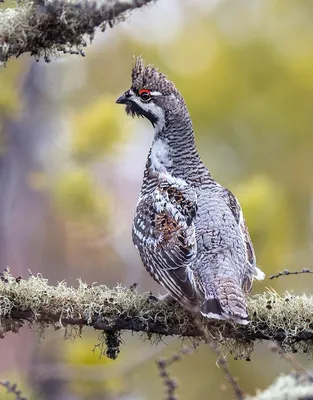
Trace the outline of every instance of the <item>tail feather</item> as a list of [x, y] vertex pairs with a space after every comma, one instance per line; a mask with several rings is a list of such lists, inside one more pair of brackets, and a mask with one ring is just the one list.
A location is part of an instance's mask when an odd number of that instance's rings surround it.
[[212, 285], [210, 292], [206, 294], [205, 298], [200, 307], [201, 314], [209, 318], [226, 320], [230, 319], [240, 324], [245, 325], [249, 323], [249, 316], [247, 312], [246, 298], [240, 285], [232, 278], [224, 278], [212, 289]]
[[211, 318], [221, 319], [223, 312], [222, 308], [218, 299], [211, 297], [213, 298], [209, 298], [204, 301], [203, 302], [200, 307], [200, 311], [202, 314]]

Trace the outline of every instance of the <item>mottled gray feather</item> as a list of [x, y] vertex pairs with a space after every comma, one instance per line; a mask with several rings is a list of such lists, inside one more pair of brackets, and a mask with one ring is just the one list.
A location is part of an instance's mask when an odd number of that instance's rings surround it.
[[[133, 242], [139, 251], [143, 264], [152, 276], [170, 292], [173, 297], [188, 307], [197, 307], [202, 314], [210, 318], [230, 319], [243, 324], [247, 323], [248, 317], [245, 295], [251, 290], [253, 278], [262, 279], [265, 275], [257, 268], [253, 246], [238, 201], [233, 194], [215, 181], [201, 160], [196, 149], [192, 124], [185, 102], [173, 84], [152, 66], [145, 67], [139, 57], [134, 64], [132, 74], [132, 88], [135, 98], [129, 100], [127, 107], [131, 110], [132, 102], [136, 103], [136, 111], [142, 107], [146, 115], [154, 115], [155, 135], [146, 165], [140, 196], [134, 218], [133, 231]], [[141, 101], [138, 92], [143, 88], [158, 92], [146, 101]]]

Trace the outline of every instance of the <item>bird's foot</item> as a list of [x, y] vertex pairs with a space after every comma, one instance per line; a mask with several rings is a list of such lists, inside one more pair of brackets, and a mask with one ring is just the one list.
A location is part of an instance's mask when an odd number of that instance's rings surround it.
[[171, 305], [175, 304], [177, 302], [170, 294], [160, 295], [156, 296], [151, 293], [150, 294], [148, 297], [148, 301], [155, 302], [161, 301], [167, 303], [165, 304]]

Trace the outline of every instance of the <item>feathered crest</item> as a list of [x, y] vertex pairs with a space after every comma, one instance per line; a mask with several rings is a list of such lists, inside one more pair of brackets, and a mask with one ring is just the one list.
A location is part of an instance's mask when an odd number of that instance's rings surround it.
[[137, 56], [133, 56], [133, 60], [132, 75], [132, 82], [136, 81], [137, 79], [141, 77], [144, 69], [144, 64], [143, 60], [141, 56], [135, 57]]
[[173, 83], [167, 79], [165, 75], [158, 71], [158, 69], [151, 65], [145, 66], [143, 60], [141, 56], [135, 57], [134, 55], [133, 59], [132, 78], [132, 88], [138, 91], [139, 90], [144, 88], [152, 90], [159, 91], [164, 95], [169, 95], [173, 93], [178, 93]]

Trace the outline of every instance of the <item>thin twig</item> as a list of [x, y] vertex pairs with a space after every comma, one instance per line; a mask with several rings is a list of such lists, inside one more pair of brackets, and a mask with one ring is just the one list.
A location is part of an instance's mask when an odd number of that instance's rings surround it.
[[173, 353], [170, 357], [166, 358], [161, 358], [157, 360], [157, 364], [161, 378], [163, 379], [166, 391], [166, 395], [165, 400], [177, 400], [177, 397], [175, 396], [175, 392], [177, 388], [177, 384], [176, 380], [171, 377], [167, 369], [167, 367], [171, 365], [176, 362], [181, 360], [183, 355], [192, 353], [192, 349], [188, 347], [184, 347], [177, 352]]
[[216, 343], [207, 330], [205, 329], [200, 320], [199, 317], [196, 316], [194, 320], [198, 330], [202, 331], [204, 339], [206, 343], [210, 348], [218, 357], [217, 361], [217, 365], [223, 370], [225, 378], [227, 379], [233, 389], [235, 396], [237, 400], [244, 400], [244, 393], [238, 383], [236, 378], [231, 374], [226, 358], [222, 355], [220, 350], [218, 348]]
[[270, 343], [269, 348], [273, 353], [277, 353], [280, 354], [283, 359], [290, 364], [295, 371], [302, 375], [303, 375], [312, 380], [313, 377], [305, 368], [295, 357], [293, 354], [287, 353], [285, 351], [281, 346], [281, 345], [275, 342], [271, 342], [273, 343]]
[[11, 382], [7, 380], [5, 381], [0, 381], [0, 386], [2, 386], [6, 388], [7, 389], [7, 393], [13, 393], [15, 396], [15, 400], [27, 400], [27, 398], [23, 396], [21, 390], [18, 390], [17, 385], [16, 383], [9, 383]]
[[313, 271], [306, 268], [304, 268], [300, 271], [291, 271], [291, 272], [286, 269], [282, 272], [280, 272], [274, 275], [269, 276], [269, 280], [270, 279], [278, 278], [282, 276], [296, 275], [301, 274], [305, 274], [310, 273], [308, 274], [313, 274]]

